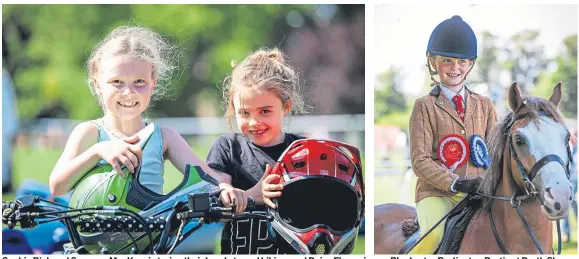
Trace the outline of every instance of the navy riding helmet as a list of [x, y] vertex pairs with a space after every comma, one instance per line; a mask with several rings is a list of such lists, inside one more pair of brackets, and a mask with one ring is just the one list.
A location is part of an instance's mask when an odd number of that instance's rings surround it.
[[427, 48], [426, 55], [437, 55], [456, 58], [467, 59], [473, 59], [477, 58], [477, 42], [475, 34], [471, 27], [465, 22], [464, 22], [460, 16], [456, 15], [440, 23], [433, 31], [430, 37]]

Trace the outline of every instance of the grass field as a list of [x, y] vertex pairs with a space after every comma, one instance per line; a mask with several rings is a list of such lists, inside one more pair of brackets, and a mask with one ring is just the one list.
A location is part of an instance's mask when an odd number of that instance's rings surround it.
[[[17, 148], [14, 153], [13, 184], [14, 188], [18, 188], [19, 185], [26, 180], [31, 179], [39, 183], [48, 184], [49, 177], [52, 169], [62, 151], [61, 149], [54, 149], [44, 150], [21, 148]], [[182, 180], [183, 176], [168, 160], [165, 164], [164, 185], [164, 193], [167, 193], [177, 186]], [[364, 254], [365, 248], [364, 235], [358, 237], [355, 248], [353, 253], [358, 254]], [[206, 145], [202, 147], [193, 146], [193, 150], [202, 160], [206, 157], [210, 147]], [[14, 193], [9, 193], [2, 196], [2, 201], [9, 201], [14, 199]]]
[[[376, 174], [375, 177], [374, 200], [376, 205], [387, 203], [403, 203], [408, 205], [415, 206], [414, 199], [414, 190], [416, 182], [416, 177], [414, 176], [405, 178], [404, 174]], [[577, 254], [577, 220], [572, 214], [571, 219], [571, 241], [563, 244], [562, 254]], [[557, 243], [556, 227], [554, 227], [555, 230], [554, 235], [555, 252], [557, 249], [556, 247]]]

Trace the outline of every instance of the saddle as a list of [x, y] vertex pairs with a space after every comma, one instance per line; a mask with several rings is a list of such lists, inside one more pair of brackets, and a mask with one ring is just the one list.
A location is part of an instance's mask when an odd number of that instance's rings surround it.
[[[465, 198], [458, 203], [451, 211], [445, 223], [443, 238], [434, 254], [458, 254], [459, 248], [465, 232], [471, 219], [481, 206], [483, 201], [479, 195], [468, 194]], [[413, 247], [418, 240], [421, 232], [419, 227], [404, 244], [399, 253], [400, 254], [406, 254], [412, 246]], [[415, 218], [415, 224], [418, 225], [418, 220]]]

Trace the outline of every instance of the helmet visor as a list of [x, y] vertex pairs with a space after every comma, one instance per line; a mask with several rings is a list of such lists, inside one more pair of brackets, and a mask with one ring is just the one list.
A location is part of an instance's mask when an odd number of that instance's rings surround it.
[[317, 227], [325, 227], [337, 234], [348, 231], [355, 227], [359, 219], [361, 202], [354, 188], [347, 183], [337, 178], [320, 175], [302, 177], [285, 183], [282, 196], [278, 200], [278, 212], [281, 222], [289, 228], [299, 232], [305, 232]]

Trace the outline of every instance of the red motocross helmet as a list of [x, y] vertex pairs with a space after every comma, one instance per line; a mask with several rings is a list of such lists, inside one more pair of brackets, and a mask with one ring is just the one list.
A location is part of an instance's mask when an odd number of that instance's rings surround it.
[[271, 200], [276, 204], [277, 209], [267, 209], [273, 219], [271, 225], [279, 241], [282, 237], [298, 254], [344, 254], [352, 252], [364, 214], [364, 204], [365, 200], [360, 155], [359, 149], [344, 143], [333, 141], [310, 139], [302, 139], [292, 143], [282, 155], [270, 173], [280, 175], [283, 186], [282, 196]]

